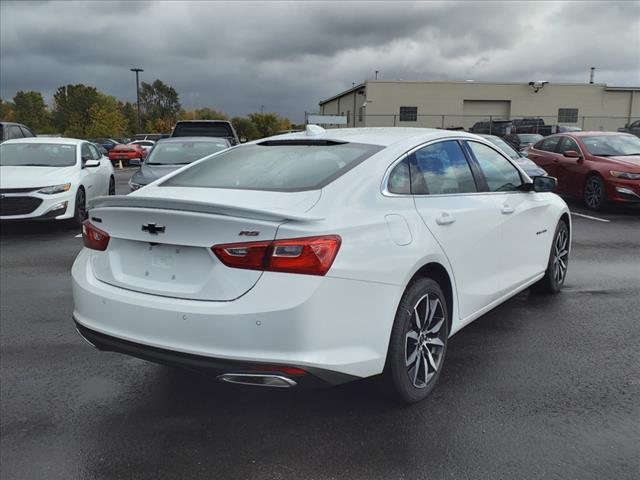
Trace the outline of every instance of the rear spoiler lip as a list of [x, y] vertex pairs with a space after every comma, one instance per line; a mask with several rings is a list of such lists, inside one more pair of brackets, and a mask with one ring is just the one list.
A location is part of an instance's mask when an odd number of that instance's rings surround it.
[[323, 220], [325, 218], [293, 213], [285, 211], [243, 207], [234, 205], [195, 201], [191, 200], [172, 199], [137, 196], [100, 196], [88, 201], [88, 209], [103, 208], [144, 208], [185, 211], [210, 214], [222, 215], [269, 221], [298, 221], [303, 222]]

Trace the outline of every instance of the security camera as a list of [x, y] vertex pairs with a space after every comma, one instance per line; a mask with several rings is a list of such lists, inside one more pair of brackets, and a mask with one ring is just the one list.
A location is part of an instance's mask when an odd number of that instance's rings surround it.
[[539, 90], [541, 90], [546, 84], [550, 83], [547, 81], [539, 80], [537, 81], [533, 81], [529, 82], [529, 87], [530, 85], [533, 89], [536, 94]]

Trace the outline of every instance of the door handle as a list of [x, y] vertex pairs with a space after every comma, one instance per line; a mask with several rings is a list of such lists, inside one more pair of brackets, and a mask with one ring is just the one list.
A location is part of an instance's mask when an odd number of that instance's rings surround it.
[[450, 213], [443, 212], [440, 216], [436, 218], [436, 223], [439, 225], [446, 225], [451, 224], [455, 222], [455, 218], [454, 216], [449, 214]]
[[515, 210], [514, 208], [507, 204], [504, 204], [501, 209], [501, 212], [504, 214], [510, 214], [514, 212]]

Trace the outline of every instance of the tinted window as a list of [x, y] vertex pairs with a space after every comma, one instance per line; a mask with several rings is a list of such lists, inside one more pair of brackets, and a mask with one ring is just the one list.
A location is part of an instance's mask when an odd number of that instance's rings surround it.
[[151, 151], [145, 163], [150, 164], [187, 164], [228, 148], [227, 144], [223, 139], [213, 142], [195, 142], [191, 141], [158, 143]]
[[223, 122], [186, 122], [184, 123], [178, 123], [175, 128], [171, 136], [173, 137], [196, 136], [221, 137], [233, 137], [233, 132], [229, 123]]
[[427, 146], [413, 153], [410, 158], [411, 170], [412, 194], [444, 194], [467, 193], [477, 191], [473, 176], [465, 156], [457, 141], [444, 141]]
[[9, 125], [11, 126], [8, 126], [8, 137], [6, 138], [10, 139], [23, 138], [23, 135], [21, 129], [17, 126], [13, 125]]
[[562, 137], [552, 136], [553, 137], [548, 137], [539, 142], [535, 144], [534, 148], [545, 151], [555, 152], [558, 144], [561, 138]]
[[491, 148], [483, 144], [476, 142], [468, 142], [469, 145], [483, 172], [490, 191], [494, 192], [499, 191], [513, 191], [522, 184], [522, 180], [518, 171], [507, 159]]
[[339, 144], [311, 143], [280, 143], [274, 144], [252, 144], [224, 151], [207, 160], [196, 164], [161, 184], [167, 186], [179, 186], [281, 191], [297, 191], [318, 189], [334, 180], [382, 148], [378, 146], [352, 143]]
[[391, 193], [400, 194], [411, 194], [410, 183], [410, 177], [409, 164], [407, 158], [394, 167], [389, 177], [387, 190]]
[[22, 133], [24, 137], [34, 137], [35, 135], [27, 128], [23, 126], [20, 127]]
[[73, 145], [55, 144], [33, 143], [18, 143], [10, 144], [4, 143], [0, 145], [0, 166], [41, 166], [54, 167], [71, 166], [76, 164], [76, 147]]
[[91, 153], [91, 155], [95, 160], [99, 160], [101, 159], [101, 155], [99, 153], [97, 149], [94, 145], [90, 144], [89, 143], [88, 147]]
[[83, 143], [81, 149], [81, 156], [83, 159], [83, 160], [87, 158], [85, 157], [93, 158], [93, 154], [92, 156], [90, 149], [89, 151], [89, 144], [87, 143]]
[[566, 151], [572, 150], [577, 152], [580, 153], [580, 150], [576, 142], [572, 139], [568, 137], [564, 137], [558, 148], [558, 153], [562, 154]]

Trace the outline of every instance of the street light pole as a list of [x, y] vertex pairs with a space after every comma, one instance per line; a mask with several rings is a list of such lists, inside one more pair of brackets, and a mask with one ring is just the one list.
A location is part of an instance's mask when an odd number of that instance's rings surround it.
[[130, 69], [130, 71], [135, 72], [136, 78], [136, 91], [137, 107], [138, 133], [140, 133], [141, 127], [140, 107], [139, 88], [139, 73], [144, 71], [143, 69], [138, 67], [135, 67]]

